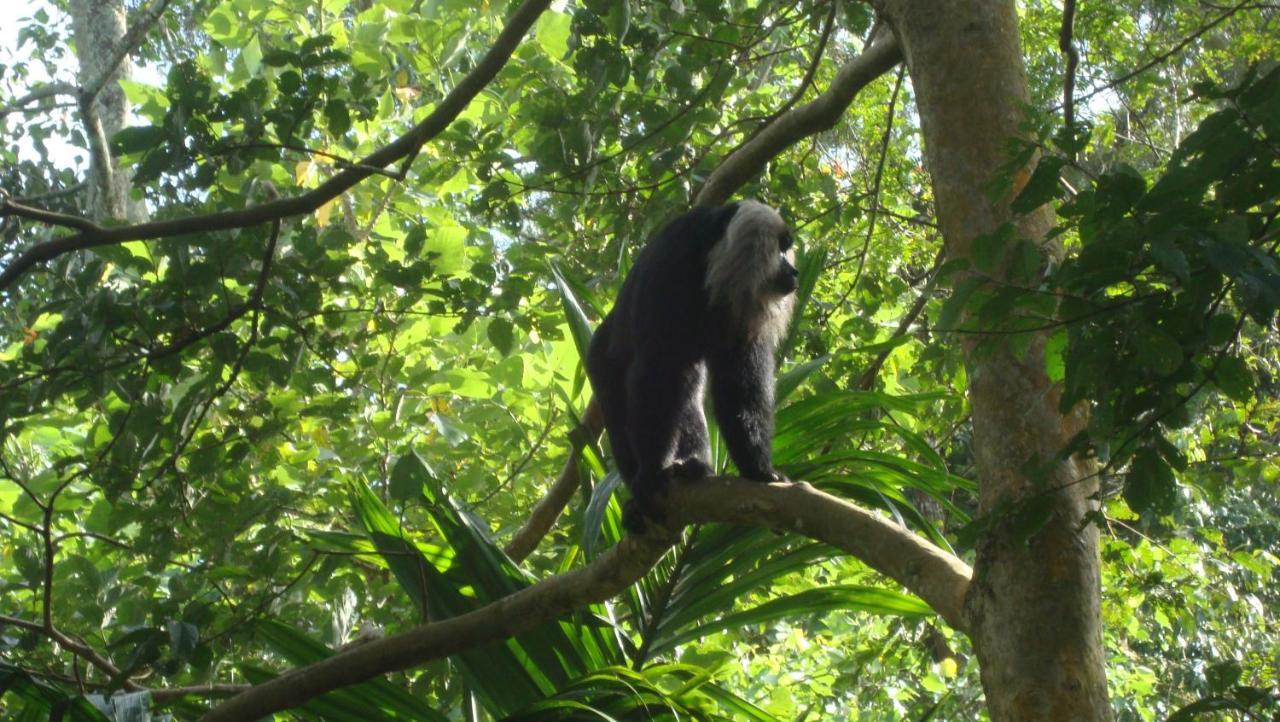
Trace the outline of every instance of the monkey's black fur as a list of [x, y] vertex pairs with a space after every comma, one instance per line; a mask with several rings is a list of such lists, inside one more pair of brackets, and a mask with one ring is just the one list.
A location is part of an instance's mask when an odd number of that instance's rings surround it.
[[798, 275], [792, 261], [791, 234], [775, 210], [750, 200], [715, 208], [698, 208], [677, 218], [647, 242], [624, 281], [615, 304], [592, 337], [587, 368], [597, 400], [601, 403], [615, 461], [633, 497], [624, 514], [624, 526], [634, 534], [643, 531], [646, 518], [661, 519], [659, 501], [671, 477], [697, 479], [712, 473], [708, 433], [701, 405], [709, 370], [714, 413], [730, 455], [743, 477], [764, 482], [785, 478], [773, 469], [771, 457], [776, 347], [787, 325]]

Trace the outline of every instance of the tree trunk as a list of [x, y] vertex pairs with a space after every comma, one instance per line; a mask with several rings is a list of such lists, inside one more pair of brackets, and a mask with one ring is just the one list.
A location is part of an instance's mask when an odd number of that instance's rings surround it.
[[[1100, 622], [1100, 577], [1097, 529], [1086, 520], [1097, 485], [1083, 460], [1057, 464], [1046, 480], [1032, 481], [1027, 466], [1053, 459], [1080, 427], [1080, 418], [1058, 412], [1058, 393], [1044, 371], [1044, 334], [1036, 334], [1025, 354], [988, 342], [977, 350], [977, 337], [961, 337], [968, 373], [982, 514], [993, 513], [993, 523], [979, 543], [973, 583], [966, 599], [966, 612], [991, 716], [995, 722], [1110, 720]], [[1013, 0], [884, 0], [878, 4], [894, 28], [907, 62], [919, 110], [928, 167], [932, 176], [939, 219], [949, 258], [968, 258], [973, 239], [1014, 219], [1022, 236], [1041, 243], [1053, 220], [1047, 208], [1015, 220], [1008, 208], [1012, 196], [992, 201], [986, 192], [1009, 159], [1007, 139], [1018, 134], [1028, 93]], [[998, 503], [1024, 501], [1034, 496], [1051, 501], [1051, 519], [1027, 540], [997, 510]]]
[[127, 102], [118, 80], [129, 77], [131, 63], [127, 56], [112, 69], [126, 32], [126, 14], [123, 0], [72, 0], [70, 6], [79, 70], [78, 78], [82, 94], [96, 91], [96, 96], [90, 104], [81, 103], [80, 113], [90, 152], [90, 172], [87, 185], [85, 208], [88, 215], [96, 220], [113, 219], [140, 222], [146, 220], [147, 215], [142, 204], [129, 198], [131, 173], [119, 167], [109, 149], [109, 139], [125, 127], [127, 120]]

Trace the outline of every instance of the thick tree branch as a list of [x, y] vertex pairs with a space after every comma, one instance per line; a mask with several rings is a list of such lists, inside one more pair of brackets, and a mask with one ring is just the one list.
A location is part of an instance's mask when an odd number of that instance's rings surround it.
[[241, 693], [251, 688], [248, 684], [209, 684], [207, 685], [196, 685], [184, 687], [160, 688], [149, 690], [152, 700], [157, 703], [167, 703], [187, 697], [224, 697]]
[[[298, 668], [222, 703], [203, 717], [204, 722], [240, 722], [294, 707], [324, 693], [392, 671], [410, 668], [478, 646], [503, 640], [586, 605], [610, 599], [638, 580], [664, 555], [676, 537], [629, 536], [587, 566], [549, 579], [471, 612], [346, 650], [315, 664]], [[960, 560], [890, 520], [802, 483], [759, 484], [727, 476], [673, 485], [667, 500], [668, 523], [679, 526], [710, 522], [732, 522], [792, 531], [828, 543], [853, 555], [897, 581], [929, 603], [950, 625], [963, 630], [967, 624], [961, 609], [972, 571]]]
[[1076, 7], [1076, 0], [1067, 0], [1064, 4], [1062, 21], [1059, 35], [1059, 48], [1066, 58], [1066, 67], [1064, 71], [1063, 106], [1064, 123], [1068, 133], [1073, 132], [1071, 127], [1075, 124], [1074, 109], [1074, 99], [1075, 75], [1079, 60], [1079, 54], [1073, 42], [1074, 22]]
[[535, 21], [550, 4], [550, 0], [526, 0], [513, 14], [491, 48], [479, 62], [422, 122], [389, 144], [361, 159], [356, 166], [344, 169], [315, 188], [299, 195], [237, 210], [89, 231], [54, 239], [29, 247], [0, 273], [0, 290], [4, 289], [36, 265], [70, 252], [135, 240], [149, 240], [178, 235], [233, 229], [311, 212], [373, 174], [375, 168], [383, 168], [398, 160], [415, 154], [421, 146], [447, 128], [469, 103], [501, 70]]
[[886, 32], [873, 41], [860, 55], [845, 63], [839, 70], [830, 87], [815, 99], [778, 117], [749, 142], [736, 150], [714, 170], [696, 196], [695, 205], [707, 206], [723, 203], [731, 194], [763, 170], [770, 160], [795, 143], [816, 133], [833, 127], [860, 90], [903, 59], [895, 37]]
[[[555, 482], [533, 508], [524, 524], [510, 539], [504, 550], [509, 557], [518, 563], [528, 557], [552, 527], [573, 496], [579, 485], [577, 469], [583, 443], [587, 443], [587, 438], [573, 440], [572, 450]], [[585, 410], [582, 430], [586, 436], [593, 440], [599, 436], [603, 427], [603, 415], [598, 403], [594, 399]]]

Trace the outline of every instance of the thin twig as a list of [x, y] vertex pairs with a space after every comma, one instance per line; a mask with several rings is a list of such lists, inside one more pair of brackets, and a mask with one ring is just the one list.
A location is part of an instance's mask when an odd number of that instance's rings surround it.
[[898, 96], [904, 80], [906, 69], [905, 65], [899, 69], [886, 115], [885, 128], [882, 137], [879, 158], [873, 178], [870, 200], [870, 217], [855, 276], [837, 302], [831, 305], [824, 315], [822, 322], [827, 322], [832, 314], [843, 305], [858, 285], [864, 269], [870, 243], [875, 230], [883, 175], [892, 134]]
[[441, 133], [493, 79], [504, 66], [531, 26], [549, 5], [551, 0], [526, 0], [513, 14], [490, 50], [422, 122], [398, 138], [362, 159], [358, 166], [345, 169], [311, 190], [292, 197], [267, 202], [242, 209], [87, 231], [38, 243], [27, 248], [0, 273], [0, 290], [7, 288], [34, 267], [66, 253], [133, 240], [153, 240], [158, 238], [239, 228], [312, 212], [371, 175], [370, 167], [384, 167], [417, 151], [421, 146]]
[[715, 169], [695, 195], [695, 204], [701, 206], [718, 205], [749, 180], [764, 169], [773, 158], [796, 143], [816, 133], [833, 127], [861, 89], [900, 62], [903, 56], [894, 36], [886, 33], [871, 42], [860, 55], [843, 64], [828, 88], [816, 98], [781, 115], [760, 132], [757, 137], [731, 154]]
[[[937, 280], [937, 273], [945, 256], [945, 251], [940, 250], [927, 276], [927, 280], [917, 299], [907, 313], [903, 316], [894, 332], [886, 341], [892, 341], [905, 335], [921, 314], [932, 296], [932, 292]], [[864, 372], [859, 379], [857, 387], [863, 390], [870, 390], [881, 368], [896, 347], [892, 346], [881, 351]]]
[[748, 143], [780, 116], [791, 109], [804, 95], [811, 86], [822, 58], [833, 29], [838, 2], [831, 0], [830, 9], [818, 42], [810, 63], [798, 86], [790, 98], [772, 113], [762, 119], [759, 125], [732, 151], [727, 155], [732, 155], [738, 148]]
[[1076, 98], [1077, 101], [1085, 101], [1099, 94], [1124, 83], [1171, 58], [1197, 39], [1238, 12], [1249, 7], [1251, 3], [1246, 1], [1236, 4], [1183, 39], [1167, 51], [1156, 56], [1134, 69], [1119, 76], [1114, 77], [1102, 85]]
[[[176, 467], [177, 462], [200, 428], [205, 418], [215, 402], [226, 394], [237, 380], [249, 353], [257, 343], [263, 296], [271, 268], [282, 222], [278, 219], [273, 222], [272, 232], [262, 259], [261, 268], [254, 288], [245, 304], [229, 314], [219, 325], [225, 327], [249, 311], [253, 311], [249, 337], [244, 344], [227, 377], [210, 395], [204, 402], [195, 418], [185, 431], [183, 436], [165, 461], [157, 469], [148, 481], [143, 484], [143, 489], [148, 488], [169, 470]], [[179, 348], [184, 348], [195, 341], [184, 340]], [[196, 334], [197, 338], [204, 338], [214, 332]]]

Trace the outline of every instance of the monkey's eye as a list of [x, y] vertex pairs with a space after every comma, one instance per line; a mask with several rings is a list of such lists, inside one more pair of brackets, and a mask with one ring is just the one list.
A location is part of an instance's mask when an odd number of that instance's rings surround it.
[[784, 252], [788, 251], [791, 247], [793, 243], [793, 239], [792, 234], [788, 231], [783, 231], [779, 238], [779, 246], [781, 251]]

